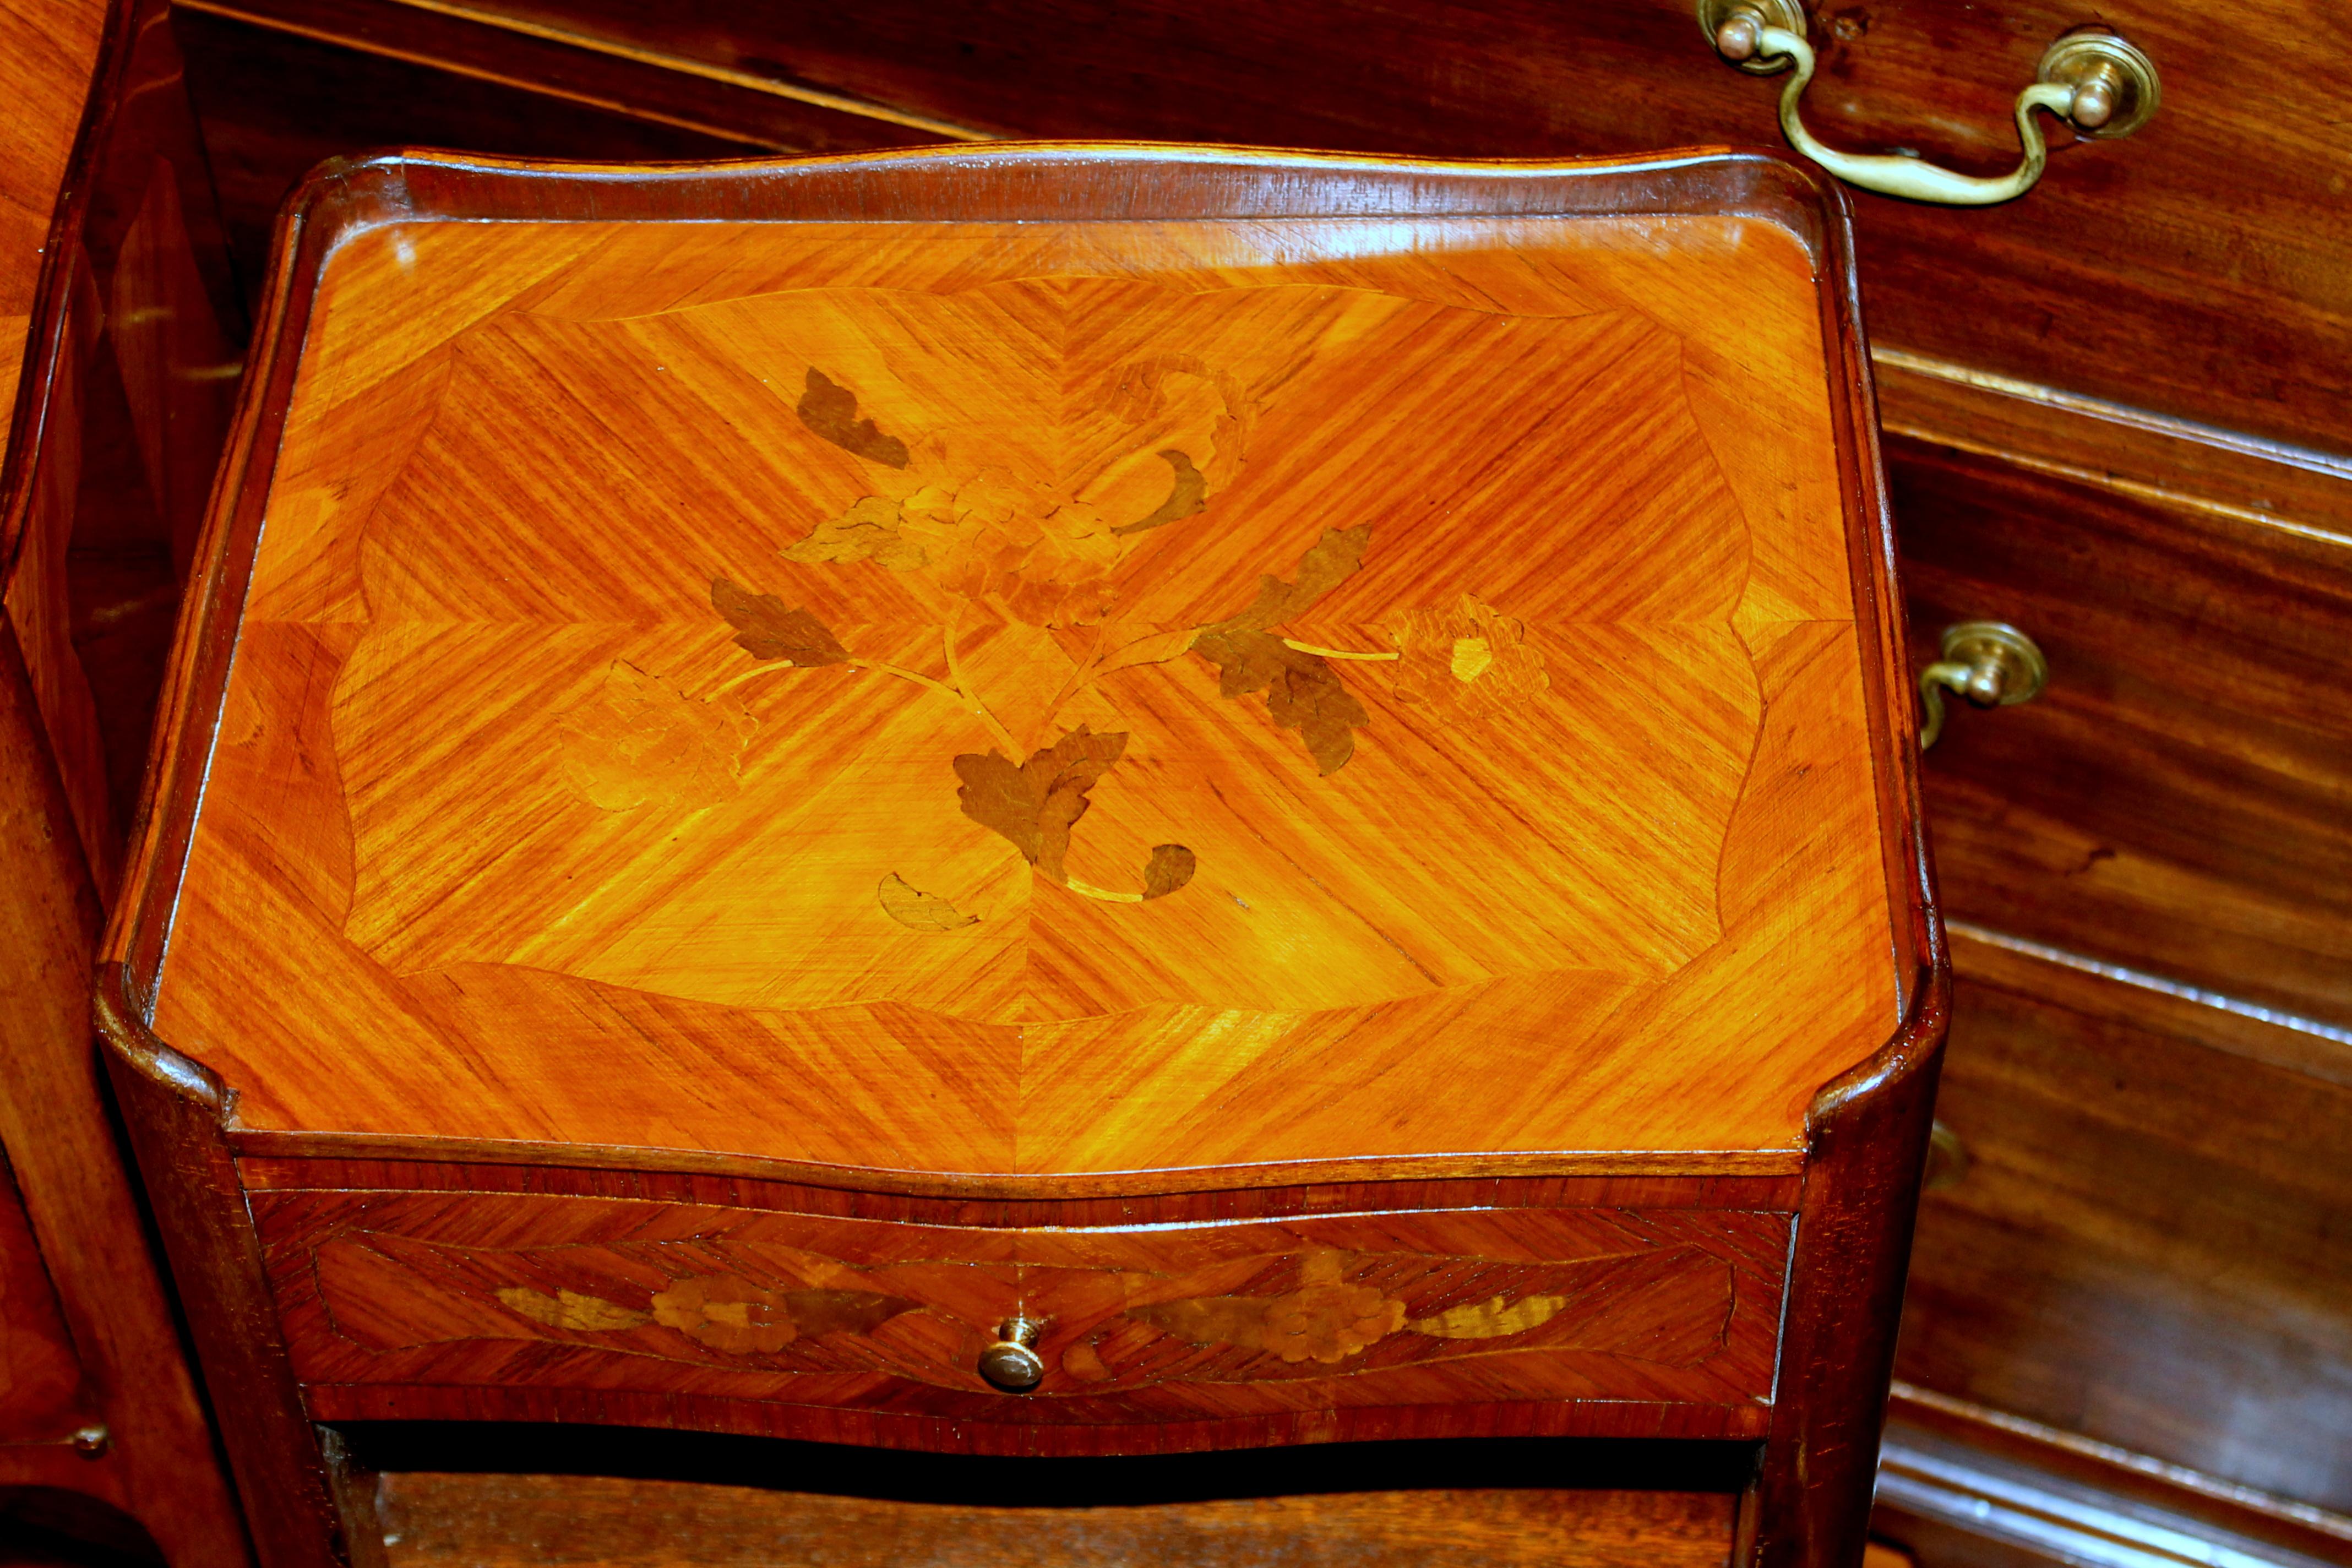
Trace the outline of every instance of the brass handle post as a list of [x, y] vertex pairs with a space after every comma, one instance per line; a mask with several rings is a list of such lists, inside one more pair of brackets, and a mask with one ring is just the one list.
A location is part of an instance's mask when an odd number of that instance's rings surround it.
[[1041, 1382], [1045, 1370], [1043, 1359], [1034, 1348], [1041, 1325], [1024, 1316], [1016, 1315], [999, 1324], [997, 1340], [984, 1348], [978, 1358], [977, 1370], [983, 1380], [1002, 1392], [1022, 1394], [1033, 1390]]
[[1990, 205], [2016, 198], [2035, 184], [2044, 170], [2048, 150], [2034, 110], [2042, 109], [2068, 121], [2084, 136], [2116, 137], [2130, 134], [2156, 113], [2160, 89], [2154, 66], [2142, 50], [2105, 28], [2084, 26], [2063, 35], [2043, 53], [2035, 79], [2019, 93], [2013, 110], [2022, 152], [2019, 165], [2008, 174], [1990, 177], [1963, 174], [1907, 155], [1850, 153], [1828, 147], [1812, 135], [1801, 121], [1801, 100], [1816, 70], [1817, 59], [1805, 36], [1807, 22], [1799, 0], [1699, 0], [1698, 17], [1719, 55], [1753, 74], [1769, 74], [1794, 67], [1780, 100], [1779, 119], [1790, 147], [1829, 172], [1864, 189], [1918, 201], [1954, 205]]
[[2043, 690], [2048, 676], [2047, 660], [2031, 638], [2012, 626], [1994, 622], [1963, 622], [1946, 628], [1941, 637], [1942, 658], [1922, 669], [1919, 679], [1922, 715], [1919, 743], [1924, 751], [1939, 739], [1946, 717], [1945, 691], [1950, 691], [1980, 707], [2006, 706], [2029, 700]]

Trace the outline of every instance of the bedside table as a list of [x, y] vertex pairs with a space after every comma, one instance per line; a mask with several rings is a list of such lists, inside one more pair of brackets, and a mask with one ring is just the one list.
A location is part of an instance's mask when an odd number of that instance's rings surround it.
[[581, 1421], [1008, 1456], [1112, 1455], [1396, 1437], [1699, 1438], [1759, 1446], [1736, 1550], [1758, 1563], [1857, 1561], [1944, 1014], [1942, 954], [1917, 824], [1913, 724], [1843, 205], [1786, 161], [1719, 153], [1570, 164], [1449, 164], [1213, 149], [1040, 145], [685, 168], [558, 167], [408, 153], [323, 170], [289, 211], [181, 645], [145, 821], [100, 987], [112, 1064], [247, 1498], [270, 1564], [331, 1561], [341, 1530], [323, 1422]]

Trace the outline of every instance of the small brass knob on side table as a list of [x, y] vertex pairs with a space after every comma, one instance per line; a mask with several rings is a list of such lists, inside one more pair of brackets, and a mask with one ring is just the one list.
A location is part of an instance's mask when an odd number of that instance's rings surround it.
[[1041, 1325], [1018, 1314], [999, 1324], [997, 1340], [984, 1348], [978, 1358], [977, 1370], [983, 1380], [1002, 1392], [1025, 1394], [1039, 1385], [1045, 1369], [1043, 1358], [1033, 1349]]
[[1941, 637], [1941, 659], [1924, 668], [1919, 677], [1922, 713], [1919, 742], [1923, 750], [1934, 745], [1941, 734], [1946, 714], [1944, 691], [1957, 693], [1979, 707], [2007, 706], [2029, 700], [2042, 691], [2048, 678], [2048, 664], [2038, 647], [2022, 631], [2000, 622], [1964, 622], [1947, 627]]

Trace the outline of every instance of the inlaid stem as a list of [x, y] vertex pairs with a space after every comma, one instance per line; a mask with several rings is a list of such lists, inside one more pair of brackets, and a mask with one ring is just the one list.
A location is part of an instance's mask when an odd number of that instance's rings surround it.
[[1401, 651], [1350, 651], [1318, 646], [1286, 637], [1281, 639], [1285, 646], [1294, 650], [1329, 658], [1361, 660], [1396, 660], [1402, 658]]

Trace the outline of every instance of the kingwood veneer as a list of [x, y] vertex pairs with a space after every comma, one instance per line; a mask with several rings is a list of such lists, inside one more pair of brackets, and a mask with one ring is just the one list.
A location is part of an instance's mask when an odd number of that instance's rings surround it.
[[[1759, 1563], [1857, 1560], [1946, 988], [1919, 836], [1901, 635], [1841, 204], [1784, 161], [1719, 153], [1571, 165], [1442, 165], [1217, 151], [1036, 147], [672, 170], [530, 166], [408, 154], [326, 171], [290, 209], [175, 666], [147, 816], [101, 986], [114, 1068], [217, 1396], [252, 1415], [226, 1434], [271, 1562], [319, 1561], [339, 1526], [309, 1419], [575, 1419], [1008, 1453], [1118, 1453], [1378, 1436], [1530, 1433], [1761, 1441], [1738, 1551]], [[1013, 1317], [1038, 1324], [1034, 1392], [992, 1388], [975, 1365]]]

